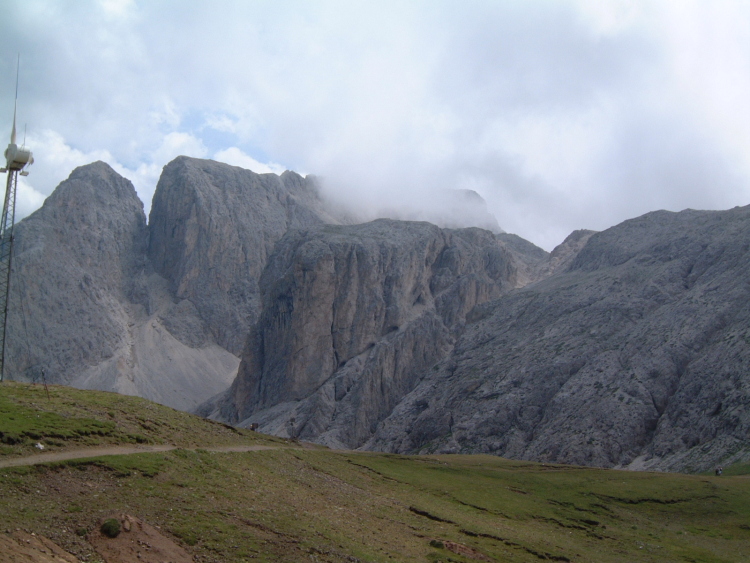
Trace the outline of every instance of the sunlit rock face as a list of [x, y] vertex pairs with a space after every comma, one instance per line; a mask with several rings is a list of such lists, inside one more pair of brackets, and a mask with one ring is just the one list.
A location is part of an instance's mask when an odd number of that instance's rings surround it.
[[288, 229], [334, 221], [323, 212], [314, 183], [292, 173], [262, 175], [215, 162], [181, 157], [166, 166], [155, 193], [149, 227], [133, 186], [102, 161], [79, 168], [48, 197], [42, 208], [18, 224], [14, 256], [6, 377], [42, 381], [42, 369], [48, 381], [138, 395], [181, 409], [191, 409], [209, 397], [226, 390], [236, 375], [240, 352], [257, 315], [258, 279], [273, 245]]
[[379, 427], [365, 448], [396, 452], [440, 452], [489, 453], [523, 459], [590, 465], [672, 470], [705, 470], [716, 464], [750, 459], [750, 281], [750, 207], [718, 212], [684, 211], [680, 213], [654, 212], [593, 235], [565, 267], [542, 281], [475, 308], [450, 355], [425, 376]]
[[380, 422], [432, 366], [448, 354], [469, 313], [477, 304], [489, 301], [516, 287], [517, 268], [510, 252], [488, 231], [477, 229], [445, 230], [427, 223], [378, 220], [364, 225], [328, 226], [290, 232], [278, 244], [261, 278], [263, 310], [246, 348], [238, 377], [219, 409], [223, 418], [245, 424], [260, 423], [261, 429], [279, 434], [286, 433], [338, 447], [357, 447], [367, 440]]

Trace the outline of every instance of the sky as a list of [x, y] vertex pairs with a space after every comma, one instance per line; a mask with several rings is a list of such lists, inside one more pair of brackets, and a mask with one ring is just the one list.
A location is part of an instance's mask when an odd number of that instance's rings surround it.
[[0, 131], [11, 132], [17, 56], [21, 54], [17, 129], [37, 161], [19, 187], [17, 210], [21, 217], [33, 211], [75, 167], [103, 159], [133, 183], [147, 211], [163, 166], [179, 155], [209, 158], [265, 173], [288, 169], [320, 177], [327, 197], [370, 218], [388, 210], [420, 210], [449, 189], [473, 189], [482, 196], [501, 227], [550, 250], [577, 228], [601, 230], [653, 210], [721, 209], [750, 204], [750, 2], [714, 0], [375, 1], [3, 0], [0, 10]]

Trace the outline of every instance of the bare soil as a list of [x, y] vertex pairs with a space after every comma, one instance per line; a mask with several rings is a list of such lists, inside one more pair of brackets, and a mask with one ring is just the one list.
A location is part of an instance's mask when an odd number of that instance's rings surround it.
[[64, 550], [46, 537], [20, 530], [0, 534], [0, 563], [79, 563], [79, 559]]
[[162, 534], [154, 527], [133, 516], [123, 514], [115, 517], [120, 521], [121, 531], [115, 538], [110, 538], [102, 534], [98, 528], [88, 535], [88, 540], [107, 563], [193, 563], [193, 558], [184, 549]]
[[[106, 537], [99, 529], [104, 520], [100, 520], [98, 528], [87, 535], [87, 540], [106, 563], [192, 563], [194, 558], [182, 548], [151, 525], [131, 515], [113, 515], [120, 523], [120, 533], [114, 538]], [[80, 563], [79, 559], [63, 549], [51, 540], [43, 536], [21, 530], [17, 530], [10, 533], [0, 534], [0, 563]]]

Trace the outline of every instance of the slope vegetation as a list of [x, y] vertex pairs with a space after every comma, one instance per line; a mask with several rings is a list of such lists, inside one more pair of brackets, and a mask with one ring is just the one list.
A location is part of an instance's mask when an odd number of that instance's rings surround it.
[[[0, 432], [5, 443], [0, 459], [27, 454], [37, 442], [61, 449], [145, 440], [183, 446], [167, 452], [89, 458], [0, 470], [0, 529], [49, 538], [81, 560], [100, 561], [103, 539], [97, 530], [104, 518], [125, 514], [140, 527], [151, 526], [199, 561], [496, 561], [738, 561], [750, 558], [750, 490], [745, 476], [700, 476], [630, 472], [505, 460], [494, 456], [409, 456], [316, 449], [219, 425], [142, 400], [52, 386], [48, 398], [43, 387], [7, 383], [0, 386]], [[219, 453], [200, 448], [219, 444], [276, 446], [259, 451]], [[149, 547], [142, 545], [144, 561]]]

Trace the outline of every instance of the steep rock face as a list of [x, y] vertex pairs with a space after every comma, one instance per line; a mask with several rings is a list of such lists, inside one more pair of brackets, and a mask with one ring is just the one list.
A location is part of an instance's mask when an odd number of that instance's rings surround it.
[[207, 398], [226, 390], [236, 375], [240, 352], [255, 314], [258, 276], [275, 241], [291, 226], [318, 224], [326, 217], [312, 184], [294, 173], [261, 175], [219, 163], [181, 157], [168, 165], [158, 187], [151, 216], [152, 224], [147, 228], [142, 205], [130, 183], [101, 162], [76, 169], [46, 201], [42, 208], [18, 224], [14, 254], [7, 366], [13, 379], [39, 380], [43, 368], [48, 381], [142, 396], [177, 408], [192, 409]]
[[540, 279], [546, 277], [559, 270], [565, 270], [577, 257], [587, 244], [589, 240], [596, 232], [591, 230], [577, 230], [572, 233], [559, 245], [551, 252], [543, 270], [539, 275]]
[[722, 212], [654, 212], [592, 236], [563, 272], [477, 308], [451, 354], [398, 405], [365, 448], [397, 452], [435, 452], [490, 453], [516, 458], [592, 465], [675, 470], [703, 470], [717, 463], [750, 459], [750, 381], [747, 377], [750, 361], [750, 208], [746, 207]]
[[171, 290], [178, 299], [190, 300], [216, 343], [239, 356], [259, 309], [258, 280], [275, 243], [291, 228], [298, 228], [336, 221], [325, 212], [319, 199], [315, 183], [292, 172], [259, 175], [251, 171], [207, 160], [179, 157], [165, 167], [156, 189], [149, 219], [150, 236], [148, 254], [154, 269], [169, 281]]
[[42, 207], [16, 226], [11, 287], [7, 351], [10, 374], [19, 378], [32, 376], [33, 369], [39, 369], [40, 358], [50, 381], [68, 382], [83, 367], [97, 364], [111, 357], [128, 337], [128, 314], [122, 306], [136, 290], [133, 281], [144, 266], [147, 239], [145, 214], [133, 186], [102, 161], [76, 169], [45, 201]]
[[226, 389], [235, 375], [240, 359], [207, 340], [201, 319], [187, 301], [174, 300], [164, 279], [150, 271], [147, 261], [147, 229], [143, 207], [131, 183], [101, 162], [78, 168], [49, 196], [41, 208], [17, 225], [10, 299], [6, 375], [12, 379], [41, 381], [43, 369], [47, 381], [142, 396], [178, 408], [189, 409], [208, 396]]
[[311, 439], [337, 447], [356, 447], [368, 439], [377, 424], [417, 382], [420, 375], [448, 353], [467, 313], [477, 304], [485, 302], [516, 286], [516, 270], [511, 257], [491, 233], [479, 229], [443, 230], [431, 224], [380, 220], [361, 225], [324, 227], [288, 233], [279, 243], [262, 277], [263, 311], [246, 348], [238, 377], [221, 406], [221, 417], [245, 424], [258, 422], [265, 431]]

